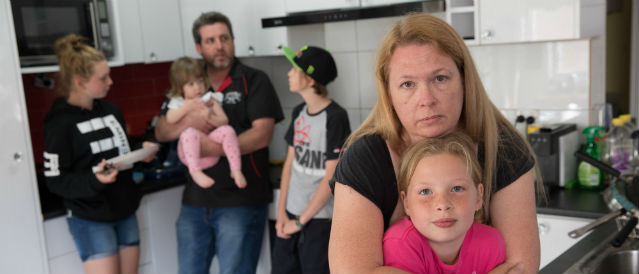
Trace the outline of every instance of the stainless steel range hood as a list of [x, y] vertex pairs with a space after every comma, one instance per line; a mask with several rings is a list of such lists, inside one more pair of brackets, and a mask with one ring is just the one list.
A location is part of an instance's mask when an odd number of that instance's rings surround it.
[[427, 1], [413, 2], [397, 4], [391, 4], [382, 6], [340, 9], [326, 10], [296, 13], [281, 17], [265, 18], [262, 19], [262, 28], [300, 25], [342, 21], [397, 16], [401, 16], [413, 12], [426, 12], [428, 13], [441, 12], [445, 10], [445, 4], [443, 0], [431, 0]]

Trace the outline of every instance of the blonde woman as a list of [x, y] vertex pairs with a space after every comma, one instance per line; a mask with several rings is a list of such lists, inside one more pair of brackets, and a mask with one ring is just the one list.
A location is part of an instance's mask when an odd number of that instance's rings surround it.
[[382, 237], [387, 228], [405, 215], [397, 190], [396, 175], [401, 157], [409, 146], [423, 138], [443, 136], [459, 128], [469, 135], [478, 147], [478, 155], [485, 184], [482, 213], [487, 217], [487, 223], [502, 232], [506, 246], [506, 261], [491, 271], [495, 273], [516, 272], [535, 273], [539, 266], [539, 242], [536, 218], [535, 189], [541, 190], [539, 180], [536, 185], [533, 170], [536, 165], [529, 146], [492, 103], [486, 94], [471, 56], [462, 38], [445, 21], [427, 14], [415, 14], [404, 17], [396, 23], [386, 35], [378, 52], [376, 71], [378, 91], [378, 100], [370, 115], [350, 137], [330, 183], [334, 193], [334, 211], [329, 250], [330, 272], [343, 273], [404, 272], [398, 269], [383, 266]]

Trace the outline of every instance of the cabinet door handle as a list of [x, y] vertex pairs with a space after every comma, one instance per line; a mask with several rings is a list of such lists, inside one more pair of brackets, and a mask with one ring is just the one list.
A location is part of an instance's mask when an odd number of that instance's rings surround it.
[[13, 156], [14, 161], [18, 163], [22, 161], [22, 153], [20, 152], [15, 152]]
[[251, 45], [249, 45], [248, 49], [248, 53], [250, 56], [254, 56], [255, 54], [255, 50], [253, 46]]
[[150, 56], [150, 60], [153, 62], [157, 61], [158, 60], [157, 55], [153, 52], [151, 52]]
[[493, 37], [493, 32], [490, 30], [485, 30], [484, 32], [483, 30], [481, 37], [482, 39], [491, 40]]
[[547, 234], [549, 232], [550, 228], [550, 226], [544, 223], [540, 223], [538, 224], [539, 234], [542, 235]]

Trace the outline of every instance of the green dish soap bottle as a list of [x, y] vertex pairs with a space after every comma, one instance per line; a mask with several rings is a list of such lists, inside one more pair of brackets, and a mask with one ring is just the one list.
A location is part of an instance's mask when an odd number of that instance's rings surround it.
[[[581, 161], [578, 166], [578, 176], [579, 186], [584, 189], [599, 190], [603, 188], [603, 172], [598, 168], [584, 161]], [[586, 137], [586, 143], [582, 150], [583, 152], [596, 159], [599, 160], [599, 156], [598, 145], [595, 139], [599, 137], [599, 133], [604, 131], [604, 128], [600, 126], [591, 126], [585, 128], [582, 132]]]

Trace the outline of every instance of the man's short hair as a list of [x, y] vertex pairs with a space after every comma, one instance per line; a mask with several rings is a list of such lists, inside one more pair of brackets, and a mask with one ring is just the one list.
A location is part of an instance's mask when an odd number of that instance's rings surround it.
[[213, 11], [202, 13], [194, 22], [192, 28], [192, 33], [194, 40], [196, 44], [201, 44], [202, 37], [199, 32], [200, 27], [207, 25], [218, 23], [224, 23], [228, 27], [231, 37], [234, 38], [232, 27], [230, 20], [223, 14], [219, 12]]

